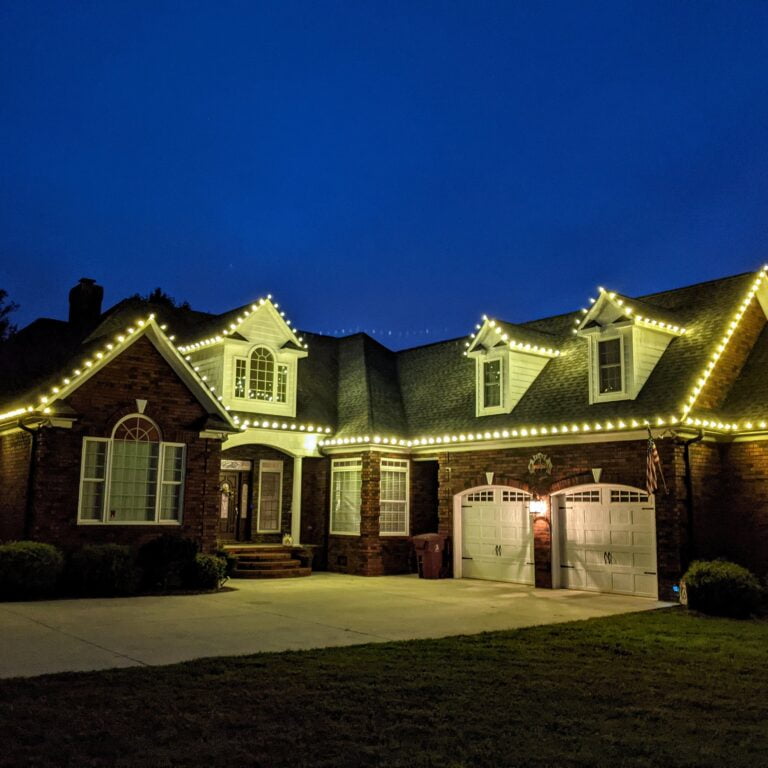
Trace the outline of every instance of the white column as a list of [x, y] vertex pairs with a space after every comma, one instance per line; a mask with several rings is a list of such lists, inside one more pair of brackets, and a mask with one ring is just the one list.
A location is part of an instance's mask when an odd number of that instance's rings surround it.
[[291, 507], [291, 534], [294, 545], [300, 545], [301, 517], [301, 499], [302, 477], [302, 456], [294, 456], [293, 473], [292, 502]]

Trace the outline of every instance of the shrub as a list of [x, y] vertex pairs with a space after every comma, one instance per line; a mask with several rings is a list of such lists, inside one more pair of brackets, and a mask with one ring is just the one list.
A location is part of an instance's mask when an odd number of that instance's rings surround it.
[[708, 614], [741, 618], [746, 618], [758, 608], [762, 598], [762, 589], [757, 579], [746, 569], [736, 564], [725, 561], [697, 561], [692, 564], [683, 578], [687, 591], [689, 607]]
[[135, 564], [133, 550], [129, 546], [114, 544], [85, 545], [70, 557], [67, 569], [67, 587], [78, 595], [99, 596], [127, 595], [136, 592], [139, 581], [139, 574]]
[[215, 553], [217, 557], [224, 560], [226, 569], [225, 574], [227, 578], [231, 577], [237, 565], [237, 556], [232, 554], [226, 550], [220, 548]]
[[197, 554], [194, 561], [194, 567], [190, 569], [189, 586], [200, 589], [218, 589], [226, 578], [226, 570], [227, 564], [225, 559], [215, 555], [201, 554]]
[[57, 587], [63, 570], [64, 562], [62, 553], [53, 545], [30, 541], [17, 541], [0, 545], [0, 599], [18, 600], [39, 598], [52, 595]]
[[187, 572], [194, 567], [195, 559], [198, 549], [197, 543], [193, 540], [167, 534], [164, 534], [142, 545], [138, 553], [137, 562], [142, 571], [142, 583], [145, 588], [162, 590], [178, 588], [184, 586], [187, 579]]

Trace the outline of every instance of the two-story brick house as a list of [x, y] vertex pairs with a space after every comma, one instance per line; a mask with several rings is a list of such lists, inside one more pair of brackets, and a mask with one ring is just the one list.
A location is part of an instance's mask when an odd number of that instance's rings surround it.
[[[394, 352], [364, 334], [338, 338], [296, 331], [270, 296], [220, 316], [128, 300], [101, 314], [96, 287], [86, 282], [73, 291], [70, 323], [40, 320], [18, 333], [0, 354], [4, 374], [0, 410], [0, 538], [30, 536], [69, 545], [92, 540], [134, 541], [169, 529], [194, 536], [208, 549], [218, 539], [278, 544], [284, 535], [317, 548], [315, 566], [363, 575], [407, 572], [413, 535], [437, 529], [451, 538], [453, 576], [512, 581], [547, 587], [582, 588], [668, 598], [691, 557], [727, 555], [764, 574], [768, 567], [768, 386], [765, 375], [768, 358], [768, 274], [763, 270], [633, 299], [601, 289], [584, 310], [518, 325], [484, 317], [470, 337]], [[646, 491], [649, 428], [656, 440], [666, 487], [651, 495]]]

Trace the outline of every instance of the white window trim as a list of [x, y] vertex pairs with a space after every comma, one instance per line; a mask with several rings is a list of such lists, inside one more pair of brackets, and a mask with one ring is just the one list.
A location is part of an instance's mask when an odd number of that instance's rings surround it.
[[[261, 459], [259, 465], [258, 488], [257, 515], [257, 533], [280, 533], [281, 529], [283, 494], [283, 461], [279, 460], [267, 460]], [[278, 488], [278, 505], [277, 528], [273, 529], [261, 528], [262, 481], [262, 476], [265, 471], [271, 473], [279, 473], [280, 477]]]
[[[506, 391], [509, 362], [509, 356], [506, 350], [493, 351], [476, 357], [476, 416], [482, 416], [508, 413], [507, 403], [508, 395]], [[484, 403], [485, 391], [485, 365], [498, 360], [500, 364], [500, 404], [496, 406], [486, 407]]]
[[[334, 498], [334, 475], [338, 473], [347, 472], [355, 472], [360, 474], [362, 490], [362, 458], [346, 458], [344, 459], [332, 459], [331, 466], [330, 493], [330, 502], [329, 533], [332, 535], [356, 537], [360, 537], [360, 521], [358, 521], [358, 530], [355, 532], [335, 530], [333, 526], [334, 518], [333, 510]], [[358, 507], [358, 517], [361, 518], [361, 509]], [[362, 492], [361, 495], [360, 508], [362, 505]]]
[[[181, 526], [183, 522], [184, 499], [186, 474], [186, 444], [160, 441], [158, 450], [157, 487], [154, 520], [134, 521], [110, 520], [108, 516], [109, 503], [111, 496], [111, 482], [114, 438], [84, 437], [82, 446], [77, 518], [77, 526]], [[83, 491], [87, 442], [102, 442], [107, 444], [106, 452], [103, 503], [100, 520], [88, 520], [82, 518]], [[163, 481], [166, 446], [181, 448], [182, 454], [182, 463], [184, 468], [179, 499], [179, 516], [177, 520], [162, 520], [160, 516], [164, 485], [176, 485], [177, 483]], [[115, 430], [123, 421], [141, 414], [131, 414], [118, 422], [115, 426]], [[142, 414], [143, 419], [152, 421]]]
[[[627, 357], [627, 352], [632, 350], [632, 346], [627, 347], [627, 334], [618, 330], [602, 334], [595, 334], [590, 337], [590, 403], [612, 402], [630, 399], [630, 374]], [[622, 386], [620, 390], [608, 393], [600, 393], [600, 374], [599, 343], [616, 340], [620, 341], [621, 381]]]
[[[406, 460], [382, 458], [380, 470], [380, 492], [379, 535], [382, 537], [404, 537], [410, 536], [410, 462]], [[381, 476], [385, 472], [401, 473], [405, 475], [405, 493], [404, 530], [396, 532], [385, 532], [381, 530], [381, 504], [385, 502], [394, 503], [402, 503], [401, 499], [384, 499], [382, 495], [383, 491], [383, 483], [381, 483]], [[397, 462], [398, 466], [383, 466], [383, 461]]]

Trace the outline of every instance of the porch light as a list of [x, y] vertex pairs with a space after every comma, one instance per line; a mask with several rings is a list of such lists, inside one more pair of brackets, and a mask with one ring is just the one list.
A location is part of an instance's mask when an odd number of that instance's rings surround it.
[[547, 505], [545, 500], [536, 498], [537, 499], [532, 499], [529, 503], [529, 507], [531, 515], [541, 516], [545, 515], [547, 510]]

